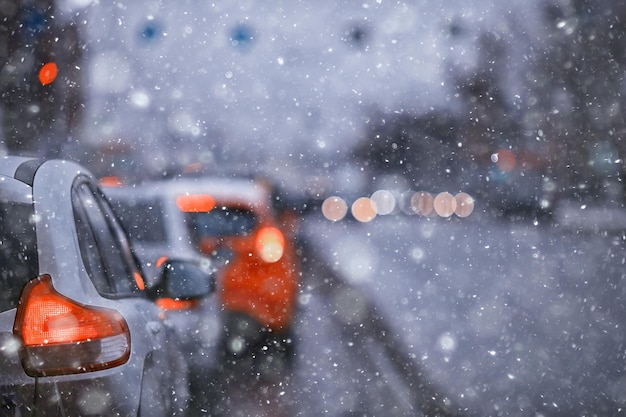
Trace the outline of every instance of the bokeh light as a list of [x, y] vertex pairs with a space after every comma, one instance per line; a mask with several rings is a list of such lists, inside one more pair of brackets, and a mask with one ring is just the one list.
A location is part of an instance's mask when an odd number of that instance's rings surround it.
[[148, 93], [142, 90], [131, 91], [129, 98], [130, 98], [130, 103], [134, 105], [135, 107], [144, 109], [149, 107], [151, 101]]
[[474, 208], [474, 200], [468, 193], [460, 192], [455, 196], [456, 204], [455, 214], [459, 217], [463, 218], [469, 216], [473, 212]]
[[392, 213], [410, 215], [418, 215], [428, 217], [433, 217], [437, 216], [447, 218], [455, 214], [461, 218], [467, 217], [473, 213], [475, 206], [475, 199], [467, 193], [461, 191], [455, 195], [448, 192], [441, 192], [436, 195], [426, 191], [420, 191], [416, 192], [409, 190], [402, 193], [382, 189], [376, 191], [369, 197], [360, 197], [349, 207], [345, 200], [337, 195], [326, 198], [322, 203], [321, 212], [326, 219], [335, 222], [343, 219], [350, 211], [354, 219], [363, 222], [369, 222], [379, 215], [388, 215]]
[[434, 198], [433, 202], [433, 206], [435, 211], [439, 216], [444, 217], [449, 217], [454, 214], [457, 207], [457, 203], [454, 196], [448, 192], [441, 192]]
[[267, 263], [273, 263], [279, 261], [282, 257], [284, 252], [285, 240], [283, 235], [279, 229], [274, 227], [265, 227], [259, 231], [257, 238], [256, 247], [260, 257]]
[[408, 190], [401, 193], [397, 198], [397, 204], [398, 210], [402, 213], [406, 215], [411, 216], [416, 214], [413, 209], [411, 200], [415, 193], [413, 190]]
[[145, 42], [153, 42], [158, 40], [162, 38], [164, 34], [163, 25], [152, 17], [148, 17], [148, 21], [146, 21], [140, 29], [138, 35], [141, 40]]
[[39, 72], [38, 77], [42, 85], [47, 85], [52, 83], [56, 79], [58, 72], [58, 67], [54, 62], [50, 62], [43, 65]]
[[450, 333], [446, 332], [439, 337], [438, 341], [438, 345], [441, 350], [445, 352], [450, 352], [455, 350], [457, 345], [457, 343], [455, 337]]
[[387, 215], [391, 213], [395, 210], [396, 206], [396, 199], [392, 192], [387, 190], [378, 190], [372, 194], [370, 198], [374, 205], [375, 210], [378, 215]]
[[85, 7], [89, 5], [94, 1], [92, 0], [66, 0], [65, 5], [68, 9], [69, 10], [73, 10], [76, 8], [81, 8]]
[[433, 196], [427, 192], [421, 191], [414, 194], [411, 199], [411, 208], [416, 214], [424, 216], [428, 216], [432, 214], [434, 208], [433, 203]]
[[230, 42], [233, 47], [246, 48], [250, 47], [254, 43], [255, 39], [255, 33], [254, 29], [250, 25], [244, 24], [238, 24], [231, 30], [230, 35]]
[[515, 168], [516, 164], [516, 158], [514, 154], [511, 150], [507, 149], [499, 149], [496, 153], [492, 154], [491, 159], [502, 172], [510, 172]]
[[375, 205], [370, 198], [365, 197], [361, 197], [355, 201], [352, 205], [351, 210], [353, 217], [357, 220], [361, 222], [369, 222], [375, 218], [376, 214]]
[[106, 415], [111, 406], [111, 396], [106, 390], [98, 389], [86, 389], [74, 394], [78, 396], [78, 402], [80, 409], [82, 415]]
[[341, 197], [335, 196], [327, 197], [322, 204], [322, 213], [327, 220], [334, 221], [338, 221], [342, 219], [346, 216], [348, 209], [346, 202]]
[[2, 341], [4, 342], [0, 346], [0, 351], [3, 355], [16, 357], [19, 353], [21, 345], [20, 340], [12, 336], [7, 339]]

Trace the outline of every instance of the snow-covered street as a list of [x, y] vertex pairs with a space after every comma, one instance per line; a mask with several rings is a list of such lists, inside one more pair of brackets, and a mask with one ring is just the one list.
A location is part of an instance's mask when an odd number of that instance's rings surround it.
[[[442, 219], [391, 216], [379, 218], [369, 224], [336, 224], [320, 221], [307, 222], [307, 233], [316, 249], [339, 274], [367, 294], [405, 343], [407, 348], [434, 384], [443, 388], [451, 400], [472, 415], [572, 415], [576, 413], [615, 415], [624, 403], [622, 366], [624, 359], [622, 324], [626, 318], [624, 289], [621, 284], [625, 259], [623, 228], [600, 230], [523, 222], [485, 222], [478, 219]], [[346, 305], [350, 297], [343, 297], [341, 310], [359, 315], [359, 304]]]
[[[624, 359], [622, 322], [626, 319], [624, 290], [619, 284], [623, 274], [624, 252], [622, 233], [615, 230], [593, 231], [529, 222], [490, 222], [488, 228], [481, 219], [440, 219], [400, 216], [381, 217], [366, 225], [355, 222], [331, 223], [314, 215], [305, 219], [304, 228], [306, 274], [300, 298], [302, 310], [298, 322], [298, 358], [294, 371], [260, 383], [246, 374], [235, 379], [246, 399], [254, 391], [252, 410], [265, 410], [276, 402], [291, 411], [287, 415], [310, 416], [420, 415], [423, 410], [439, 410], [441, 415], [477, 416], [598, 415], [618, 415], [626, 400], [623, 393], [624, 377], [620, 371]], [[229, 402], [232, 388], [221, 392], [233, 415], [251, 415], [241, 402]]]

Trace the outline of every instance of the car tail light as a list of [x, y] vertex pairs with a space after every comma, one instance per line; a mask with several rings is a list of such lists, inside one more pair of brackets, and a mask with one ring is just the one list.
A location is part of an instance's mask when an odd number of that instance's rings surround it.
[[179, 195], [176, 199], [176, 204], [179, 209], [183, 212], [190, 213], [195, 213], [208, 212], [212, 210], [215, 206], [215, 202], [214, 198], [210, 195], [202, 194], [192, 194], [190, 195]]
[[43, 275], [27, 284], [22, 292], [13, 330], [22, 343], [21, 360], [26, 373], [32, 377], [71, 374], [95, 371], [118, 366], [126, 362], [130, 355], [130, 335], [127, 324], [121, 315], [115, 310], [87, 306], [63, 296], [54, 289], [49, 275]]
[[284, 252], [285, 240], [283, 234], [278, 228], [272, 227], [265, 227], [258, 232], [256, 243], [256, 248], [259, 255], [265, 262], [272, 263], [280, 260]]
[[103, 187], [120, 187], [124, 185], [122, 179], [116, 176], [104, 176], [99, 180], [99, 184]]

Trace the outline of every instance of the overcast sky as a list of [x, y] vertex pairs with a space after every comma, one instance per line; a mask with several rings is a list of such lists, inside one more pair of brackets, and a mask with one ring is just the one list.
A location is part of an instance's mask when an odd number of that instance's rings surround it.
[[[66, 0], [65, 8], [86, 17], [88, 101], [86, 139], [94, 143], [115, 141], [153, 150], [155, 158], [169, 158], [174, 146], [180, 159], [223, 157], [268, 168], [298, 172], [303, 160], [309, 166], [348, 157], [351, 146], [358, 141], [371, 110], [421, 112], [434, 108], [455, 108], [455, 98], [447, 83], [450, 67], [471, 71], [477, 60], [476, 41], [480, 32], [487, 29], [505, 38], [510, 50], [506, 58], [523, 64], [524, 43], [539, 37], [540, 25], [537, 1], [508, 1], [450, 0], [443, 5], [428, 1], [341, 1], [313, 2], [281, 0], [228, 2], [224, 5], [188, 0], [173, 2], [160, 1], [94, 2], [87, 0]], [[521, 28], [530, 38], [519, 39], [511, 36]], [[521, 92], [509, 91], [511, 97]]]

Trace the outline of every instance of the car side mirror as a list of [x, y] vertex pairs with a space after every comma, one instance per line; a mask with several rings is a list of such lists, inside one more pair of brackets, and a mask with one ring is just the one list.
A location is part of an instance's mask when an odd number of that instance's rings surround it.
[[203, 298], [215, 291], [215, 274], [211, 263], [205, 260], [196, 260], [172, 258], [164, 261], [160, 267], [158, 277], [158, 283], [152, 288], [153, 298], [170, 298], [182, 300], [189, 300]]

